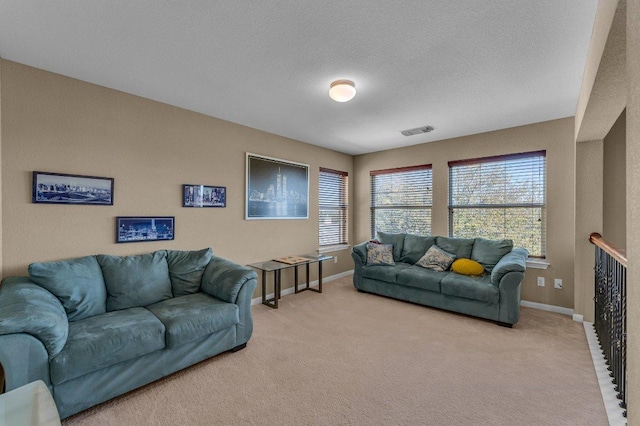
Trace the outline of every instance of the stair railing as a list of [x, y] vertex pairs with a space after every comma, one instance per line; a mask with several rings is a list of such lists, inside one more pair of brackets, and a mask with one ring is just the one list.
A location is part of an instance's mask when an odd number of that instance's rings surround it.
[[625, 409], [624, 414], [626, 418], [627, 389], [626, 358], [626, 341], [627, 337], [626, 326], [626, 284], [627, 260], [626, 251], [616, 247], [597, 233], [591, 233], [588, 240], [595, 245], [595, 294], [594, 298], [595, 306], [595, 315], [594, 328], [596, 333], [618, 397], [621, 401], [619, 406]]

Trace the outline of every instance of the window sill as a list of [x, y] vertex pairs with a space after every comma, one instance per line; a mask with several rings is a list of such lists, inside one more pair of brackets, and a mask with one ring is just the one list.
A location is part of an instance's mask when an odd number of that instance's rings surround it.
[[528, 258], [526, 264], [527, 268], [536, 269], [540, 269], [547, 270], [550, 265], [546, 260], [540, 259]]
[[318, 250], [318, 253], [321, 254], [330, 252], [341, 251], [350, 249], [351, 246], [348, 244], [341, 244], [337, 245], [320, 247]]

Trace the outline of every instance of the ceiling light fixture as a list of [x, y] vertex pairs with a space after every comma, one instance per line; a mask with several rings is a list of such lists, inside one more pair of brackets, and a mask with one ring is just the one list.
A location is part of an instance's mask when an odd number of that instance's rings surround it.
[[339, 102], [346, 102], [354, 98], [356, 91], [354, 82], [347, 80], [338, 80], [330, 83], [329, 95], [334, 101]]

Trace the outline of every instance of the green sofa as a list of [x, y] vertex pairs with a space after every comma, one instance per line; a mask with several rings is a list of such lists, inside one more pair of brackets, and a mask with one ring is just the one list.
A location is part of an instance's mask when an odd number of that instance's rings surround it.
[[66, 417], [139, 387], [217, 354], [244, 348], [252, 333], [251, 299], [257, 283], [255, 271], [213, 255], [211, 249], [196, 251], [162, 251], [134, 256], [97, 255], [55, 262], [35, 263], [29, 266], [29, 277], [12, 277], [5, 279], [0, 287], [0, 363], [4, 370], [7, 391], [40, 379], [50, 388], [62, 419]]
[[[397, 299], [496, 321], [498, 324], [509, 327], [518, 322], [520, 311], [520, 291], [526, 268], [527, 251], [523, 248], [512, 248], [511, 240], [461, 239], [438, 236], [428, 237], [405, 234], [394, 234], [378, 233], [377, 238], [380, 243], [393, 245], [393, 257], [394, 265], [367, 265], [367, 241], [352, 248], [352, 257], [355, 263], [353, 282], [356, 289], [361, 292], [372, 293]], [[459, 258], [471, 259], [477, 261], [484, 267], [485, 273], [479, 276], [469, 276], [450, 271], [438, 272], [415, 265], [433, 244]]]

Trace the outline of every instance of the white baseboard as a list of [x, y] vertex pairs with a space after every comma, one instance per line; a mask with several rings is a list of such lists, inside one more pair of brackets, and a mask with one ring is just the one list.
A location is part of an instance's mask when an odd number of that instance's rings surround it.
[[583, 322], [585, 332], [588, 342], [595, 370], [598, 380], [602, 396], [610, 426], [627, 425], [626, 419], [623, 415], [623, 409], [619, 406], [620, 400], [616, 398], [617, 393], [614, 388], [613, 384], [598, 342], [597, 336], [593, 327], [593, 323], [587, 322]]
[[520, 304], [521, 306], [526, 307], [557, 313], [570, 316], [574, 316], [574, 310], [569, 308], [561, 307], [557, 306], [522, 300]]
[[[323, 284], [332, 281], [348, 276], [353, 275], [354, 271], [350, 270], [344, 272], [333, 275], [327, 277], [323, 277]], [[283, 290], [282, 289], [281, 296], [286, 296], [294, 293], [295, 290], [294, 287], [291, 287]], [[251, 305], [262, 304], [262, 297], [252, 298]], [[318, 280], [311, 281], [310, 287], [318, 287]], [[265, 296], [269, 299], [274, 297], [274, 293], [270, 293]]]
[[579, 314], [575, 314], [574, 312], [573, 317], [573, 321], [580, 322], [584, 322], [584, 316]]

